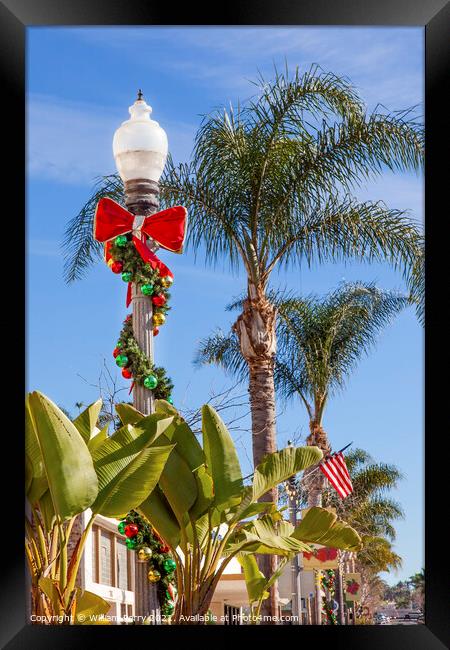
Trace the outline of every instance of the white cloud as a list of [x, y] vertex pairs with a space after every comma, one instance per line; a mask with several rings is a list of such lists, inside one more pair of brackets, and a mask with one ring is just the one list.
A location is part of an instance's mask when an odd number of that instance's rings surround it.
[[112, 135], [119, 120], [106, 112], [103, 107], [96, 107], [64, 101], [57, 98], [40, 95], [30, 95], [27, 105], [27, 172], [32, 176], [61, 182], [78, 184], [91, 183], [94, 177], [111, 172], [114, 168], [111, 145]]
[[[70, 184], [91, 184], [95, 177], [116, 172], [112, 152], [112, 137], [115, 130], [127, 116], [122, 110], [109, 108], [104, 105], [98, 105], [69, 101], [54, 97], [32, 93], [28, 98], [27, 107], [27, 174], [32, 177]], [[168, 133], [172, 153], [177, 160], [187, 158], [190, 152], [195, 128], [189, 124], [177, 123], [164, 120], [162, 115], [160, 119]]]
[[71, 31], [90, 45], [121, 51], [121, 55], [141, 66], [143, 50], [149, 62], [157, 56], [160, 67], [170, 72], [181, 73], [202, 87], [210, 86], [233, 93], [233, 102], [240, 96], [241, 101], [253, 92], [247, 81], [255, 78], [257, 69], [262, 69], [268, 76], [273, 72], [272, 64], [282, 67], [286, 58], [290, 67], [308, 68], [311, 64], [318, 63], [326, 69], [348, 76], [361, 90], [364, 99], [371, 105], [382, 102], [395, 109], [422, 101], [423, 57], [422, 28], [301, 27], [155, 27], [137, 28], [77, 28]]

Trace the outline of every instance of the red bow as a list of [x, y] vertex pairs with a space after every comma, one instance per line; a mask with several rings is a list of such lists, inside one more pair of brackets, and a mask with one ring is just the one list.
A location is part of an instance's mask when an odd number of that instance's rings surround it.
[[[112, 240], [119, 235], [123, 235], [131, 232], [133, 235], [132, 240], [137, 250], [145, 262], [150, 264], [153, 269], [157, 268], [161, 276], [169, 276], [173, 278], [172, 272], [147, 246], [146, 237], [152, 238], [160, 247], [175, 253], [182, 253], [185, 232], [187, 209], [181, 206], [175, 206], [146, 217], [135, 216], [110, 198], [101, 198], [97, 205], [94, 220], [94, 238], [100, 242], [105, 242], [105, 261], [111, 259], [110, 250]], [[127, 306], [131, 303], [131, 285], [129, 285], [127, 296]]]

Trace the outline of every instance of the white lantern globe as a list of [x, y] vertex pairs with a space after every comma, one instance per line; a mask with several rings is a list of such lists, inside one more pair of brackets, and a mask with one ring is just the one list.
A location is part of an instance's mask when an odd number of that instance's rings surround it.
[[142, 94], [139, 90], [138, 98], [133, 105], [129, 107], [130, 119], [124, 121], [114, 134], [113, 143], [113, 152], [118, 172], [124, 183], [132, 180], [145, 179], [158, 182], [162, 174], [167, 159], [168, 147], [167, 135], [157, 122], [150, 118], [152, 108], [142, 99]]

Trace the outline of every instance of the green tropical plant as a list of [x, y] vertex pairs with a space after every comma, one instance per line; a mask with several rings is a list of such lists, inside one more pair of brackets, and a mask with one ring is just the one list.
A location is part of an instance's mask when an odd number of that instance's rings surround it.
[[258, 624], [261, 619], [261, 608], [264, 600], [269, 599], [269, 591], [271, 587], [282, 574], [287, 563], [296, 554], [294, 552], [289, 556], [283, 557], [279, 563], [275, 572], [268, 578], [260, 571], [255, 555], [242, 555], [237, 558], [242, 566], [244, 575], [250, 608], [250, 620], [251, 624]]
[[[289, 448], [268, 455], [255, 469], [250, 486], [244, 483], [235, 446], [229, 433], [216, 411], [209, 404], [202, 407], [202, 445], [175, 408], [165, 401], [156, 400], [156, 415], [172, 421], [155, 439], [155, 445], [173, 448], [156, 486], [136, 509], [150, 524], [168, 545], [175, 560], [178, 598], [172, 621], [179, 624], [196, 622], [207, 613], [217, 584], [231, 559], [237, 556], [259, 553], [290, 557], [293, 553], [310, 549], [310, 544], [315, 542], [346, 549], [357, 549], [361, 547], [360, 537], [353, 529], [326, 510], [312, 509], [296, 528], [284, 519], [274, 503], [258, 501], [275, 486], [319, 460], [323, 453], [315, 447]], [[141, 426], [144, 416], [130, 406], [121, 404], [116, 407], [123, 425]]]
[[[101, 430], [96, 427], [102, 404], [100, 399], [88, 407], [72, 422], [51, 400], [36, 390], [27, 396], [25, 437], [26, 451], [26, 492], [29, 508], [26, 524], [25, 548], [31, 579], [32, 612], [41, 622], [70, 624], [84, 621], [91, 622], [90, 614], [105, 614], [109, 609], [109, 604], [97, 595], [79, 589], [75, 583], [87, 535], [97, 514], [119, 518], [140, 504], [154, 487], [172, 450], [172, 445], [156, 446], [153, 440], [172, 423], [172, 418], [156, 414], [143, 419], [137, 428], [126, 424], [108, 438], [107, 427]], [[70, 557], [68, 553], [70, 536], [76, 517], [89, 509], [91, 514], [89, 520]]]
[[[415, 301], [422, 305], [423, 275], [423, 239], [417, 224], [403, 211], [390, 209], [381, 202], [359, 202], [351, 195], [356, 186], [385, 170], [419, 170], [423, 161], [423, 128], [408, 111], [389, 113], [376, 109], [370, 114], [348, 80], [314, 66], [307, 72], [276, 72], [273, 81], [258, 79], [255, 96], [236, 108], [219, 110], [205, 117], [197, 133], [191, 161], [176, 166], [170, 158], [160, 184], [163, 207], [181, 203], [188, 208], [190, 223], [187, 244], [204, 251], [208, 262], [227, 261], [234, 270], [243, 268], [247, 281], [247, 291], [241, 313], [234, 326], [248, 371], [252, 424], [254, 465], [259, 464], [265, 455], [276, 450], [274, 367], [277, 310], [267, 293], [270, 277], [276, 267], [329, 262], [345, 259], [387, 262], [403, 272]], [[64, 243], [67, 256], [65, 270], [67, 281], [80, 277], [93, 260], [100, 257], [101, 248], [92, 238], [92, 224], [97, 200], [104, 195], [123, 203], [123, 187], [117, 175], [100, 180], [92, 196], [68, 226]], [[274, 566], [266, 562], [265, 575], [273, 574]], [[276, 501], [275, 489], [263, 498]]]

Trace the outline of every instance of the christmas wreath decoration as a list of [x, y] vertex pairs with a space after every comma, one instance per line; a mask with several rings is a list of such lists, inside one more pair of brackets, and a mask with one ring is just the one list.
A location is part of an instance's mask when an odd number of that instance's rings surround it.
[[161, 613], [168, 618], [174, 613], [177, 591], [175, 584], [175, 575], [176, 564], [169, 551], [169, 547], [149, 523], [142, 518], [136, 511], [132, 510], [119, 522], [118, 527], [119, 532], [125, 535], [127, 548], [137, 552], [139, 561], [148, 562], [148, 580], [157, 586], [159, 601], [161, 605]]

